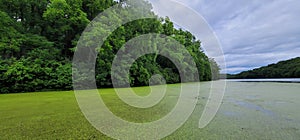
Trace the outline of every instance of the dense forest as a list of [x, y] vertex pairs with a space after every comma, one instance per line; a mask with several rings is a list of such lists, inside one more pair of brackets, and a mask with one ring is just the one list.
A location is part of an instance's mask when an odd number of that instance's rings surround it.
[[[7, 0], [0, 0], [0, 33], [0, 93], [11, 93], [37, 91], [56, 90], [67, 90], [72, 89], [72, 59], [77, 43], [83, 31], [90, 22], [101, 12], [110, 7], [119, 3], [126, 5], [119, 8], [128, 8], [130, 5], [123, 1], [105, 0]], [[96, 82], [98, 87], [112, 87], [110, 71], [113, 59], [118, 50], [129, 40], [140, 35], [150, 33], [158, 33], [170, 36], [185, 46], [195, 61], [199, 72], [200, 80], [204, 81], [216, 79], [219, 72], [219, 68], [215, 61], [207, 57], [200, 47], [201, 42], [194, 37], [190, 32], [175, 28], [172, 22], [167, 18], [162, 18], [158, 17], [157, 19], [142, 19], [131, 22], [120, 27], [112, 33], [103, 45], [96, 62]], [[132, 66], [130, 70], [130, 82], [132, 86], [141, 86], [148, 85], [150, 76], [154, 74], [159, 74], [163, 75], [167, 83], [176, 83], [180, 82], [180, 77], [175, 66], [171, 61], [164, 57], [153, 54], [144, 56], [138, 59]], [[145, 2], [148, 6], [148, 12], [152, 9], [151, 4]]]
[[236, 75], [228, 75], [227, 78], [232, 79], [245, 79], [264, 78], [300, 78], [300, 57], [292, 59], [285, 61], [281, 61], [276, 64], [270, 64], [270, 65], [259, 68], [253, 70], [242, 72]]

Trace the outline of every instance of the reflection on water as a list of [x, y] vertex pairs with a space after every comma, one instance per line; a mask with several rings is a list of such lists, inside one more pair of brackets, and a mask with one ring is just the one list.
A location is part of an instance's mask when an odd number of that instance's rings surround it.
[[275, 117], [275, 113], [270, 110], [268, 110], [260, 106], [253, 103], [248, 102], [244, 101], [234, 100], [232, 98], [231, 102], [234, 103], [234, 104], [244, 108], [254, 110], [259, 111], [265, 114], [266, 115], [273, 117]]
[[240, 117], [243, 115], [239, 112], [233, 111], [223, 110], [221, 111], [223, 115], [230, 117]]

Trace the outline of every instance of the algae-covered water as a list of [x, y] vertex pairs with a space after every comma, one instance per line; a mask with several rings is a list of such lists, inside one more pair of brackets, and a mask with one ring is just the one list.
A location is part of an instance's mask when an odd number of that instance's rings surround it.
[[[203, 129], [197, 129], [197, 120], [201, 114], [202, 109], [205, 104], [201, 103], [203, 101], [199, 101], [200, 107], [198, 107], [187, 124], [180, 128], [178, 132], [167, 138], [171, 139], [180, 136], [179, 132], [187, 139], [273, 139], [300, 139], [300, 83], [288, 83], [266, 82], [234, 82], [228, 81], [227, 84], [224, 98], [221, 106], [216, 116], [208, 126]], [[203, 97], [207, 97], [207, 93], [203, 92], [204, 93]], [[210, 84], [206, 83], [202, 86], [206, 88], [205, 84]]]
[[[296, 139], [300, 139], [300, 83], [264, 82], [248, 82], [228, 81], [226, 87], [225, 94], [219, 110], [213, 120], [204, 128], [199, 128], [199, 121], [207, 101], [210, 100], [209, 93], [212, 82], [200, 82], [200, 93], [199, 97], [194, 97], [190, 100], [197, 98], [198, 100], [195, 110], [184, 125], [168, 136], [163, 139], [189, 139], [193, 140], [206, 139], [237, 139], [235, 140], [248, 139], [271, 140], [282, 139], [291, 140]], [[111, 139], [95, 129], [85, 118], [79, 108], [73, 91], [55, 92], [35, 93], [0, 95], [0, 139]], [[100, 94], [106, 104], [113, 113], [120, 117], [129, 121], [143, 123], [157, 120], [168, 114], [174, 107], [179, 96], [181, 84], [167, 85], [167, 92], [163, 100], [157, 105], [149, 109], [139, 109], [133, 108], [121, 101], [114, 92], [114, 89], [100, 89]], [[132, 89], [138, 94], [142, 96], [146, 95], [151, 91], [149, 87], [140, 87]], [[189, 94], [199, 83], [188, 83], [189, 89], [182, 94]], [[151, 132], [147, 135], [154, 135]], [[142, 133], [137, 130], [136, 133]], [[154, 94], [160, 94], [159, 92]]]

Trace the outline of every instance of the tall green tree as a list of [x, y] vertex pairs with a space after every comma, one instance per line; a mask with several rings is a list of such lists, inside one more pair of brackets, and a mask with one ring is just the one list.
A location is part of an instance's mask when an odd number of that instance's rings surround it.
[[[165, 51], [173, 57], [178, 58], [178, 62], [183, 64], [183, 73], [192, 73], [197, 70], [190, 67], [185, 61], [195, 61], [201, 81], [215, 79], [213, 75], [219, 71], [218, 67], [216, 63], [211, 63], [210, 60], [201, 49], [201, 42], [194, 37], [190, 32], [175, 28], [173, 22], [168, 18], [163, 18], [156, 16], [152, 10], [151, 4], [143, 0], [139, 1], [131, 0], [124, 1], [104, 0], [0, 0], [0, 64], [0, 93], [10, 93], [49, 90], [64, 90], [72, 88], [72, 67], [71, 62], [73, 55], [73, 51], [78, 50], [75, 47], [82, 32], [86, 27], [90, 21], [94, 19], [99, 13], [112, 6], [119, 3], [119, 8], [133, 11], [134, 14], [116, 11], [100, 17], [101, 23], [93, 22], [101, 27], [110, 27], [112, 23], [121, 23], [122, 17], [132, 18], [133, 17], [139, 17], [142, 10], [148, 14], [153, 15], [157, 19], [141, 19], [119, 26], [105, 41], [101, 48], [95, 45], [99, 54], [96, 61], [95, 74], [96, 82], [99, 87], [112, 87], [111, 74], [112, 61], [119, 50], [127, 52], [121, 48], [124, 44], [130, 40], [141, 35], [151, 33], [164, 34], [159, 41], [150, 40], [136, 45], [138, 51], [147, 51], [145, 50], [138, 50], [138, 47], [144, 45], [156, 47], [161, 43], [165, 48], [161, 51]], [[159, 74], [163, 76], [167, 83], [176, 83], [181, 82], [179, 72], [173, 62], [165, 57], [155, 53], [143, 56], [136, 60], [130, 67], [130, 73], [129, 78], [131, 86], [144, 86], [149, 84], [149, 80], [152, 75]], [[171, 37], [184, 46], [192, 56], [193, 60], [187, 60], [188, 58], [176, 52], [180, 52], [184, 51], [169, 39], [164, 38], [164, 35]], [[105, 28], [100, 28], [90, 32], [90, 36], [98, 32], [106, 32]], [[300, 69], [296, 69], [291, 73], [298, 75]], [[120, 85], [124, 84], [124, 79], [119, 78]], [[191, 77], [188, 81], [194, 81], [195, 77]], [[83, 75], [83, 79], [89, 77], [89, 75]], [[73, 69], [74, 72], [81, 72]], [[122, 66], [117, 67], [121, 70]]]
[[51, 1], [43, 15], [44, 20], [48, 23], [47, 24], [45, 31], [44, 36], [46, 36], [50, 41], [55, 42], [55, 46], [61, 50], [63, 52], [61, 52], [64, 57], [68, 57], [72, 54], [71, 49], [75, 47], [77, 41], [81, 33], [89, 22], [87, 18], [87, 14], [82, 11], [81, 9], [82, 5], [82, 1], [80, 0], [51, 0]]

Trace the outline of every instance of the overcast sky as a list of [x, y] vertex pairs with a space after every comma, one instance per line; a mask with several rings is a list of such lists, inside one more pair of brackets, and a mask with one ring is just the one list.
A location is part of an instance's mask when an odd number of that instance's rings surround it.
[[204, 17], [218, 38], [225, 55], [228, 73], [238, 73], [242, 71], [251, 69], [263, 66], [283, 60], [298, 57], [300, 56], [300, 0], [175, 0], [191, 8]]

